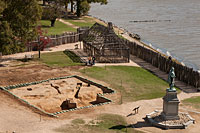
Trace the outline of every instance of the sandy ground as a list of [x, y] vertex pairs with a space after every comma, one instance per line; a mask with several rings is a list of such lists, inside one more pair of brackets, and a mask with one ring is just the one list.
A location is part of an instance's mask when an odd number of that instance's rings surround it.
[[[90, 101], [91, 102], [96, 101], [96, 97], [98, 93], [103, 93], [101, 89], [97, 87], [92, 85], [88, 88], [87, 84], [75, 78], [66, 78], [68, 79], [56, 80], [52, 80], [48, 82], [45, 82], [40, 84], [27, 86], [28, 87], [23, 87], [11, 90], [12, 93], [34, 105], [46, 111], [46, 112], [53, 113], [60, 111], [62, 111], [60, 107], [63, 102], [67, 99], [72, 103], [76, 103], [77, 107], [81, 107], [91, 105]], [[77, 83], [82, 83], [82, 86], [78, 94], [78, 98], [74, 97], [77, 91], [79, 90], [75, 87], [77, 87]], [[53, 87], [50, 85], [57, 86], [61, 94]], [[27, 90], [27, 88], [31, 89], [33, 90]]]

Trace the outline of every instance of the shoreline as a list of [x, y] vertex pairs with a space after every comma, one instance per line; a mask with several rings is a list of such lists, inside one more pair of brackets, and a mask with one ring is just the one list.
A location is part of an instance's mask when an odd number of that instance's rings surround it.
[[[149, 45], [143, 41], [147, 41], [148, 42], [147, 40], [136, 40], [136, 39], [129, 36], [129, 34], [135, 34], [137, 33], [132, 33], [128, 31], [128, 30], [121, 27], [119, 27], [114, 24], [113, 25], [114, 29], [116, 34], [121, 35], [126, 39], [130, 41], [136, 42], [135, 41], [140, 44], [141, 44], [141, 46], [148, 48], [155, 52], [156, 52], [167, 58], [170, 56], [168, 55], [162, 51], [163, 48], [161, 48], [157, 46], [154, 46], [158, 48], [156, 49], [151, 46], [150, 47], [151, 43], [151, 42], [148, 43], [150, 43]], [[189, 63], [182, 61], [180, 61], [181, 58], [177, 56], [173, 56], [169, 53], [172, 58], [172, 60], [176, 62], [177, 63], [182, 65], [193, 69], [193, 70], [198, 72], [199, 74], [200, 72], [200, 68], [195, 64], [194, 64], [189, 61], [188, 61]], [[108, 21], [107, 23], [106, 21], [102, 19], [91, 15], [88, 15], [84, 17], [87, 17], [92, 18], [97, 22], [104, 25], [107, 25]], [[167, 51], [165, 52], [169, 52], [169, 51], [165, 49], [163, 49]], [[161, 52], [157, 51], [160, 50], [163, 52]]]

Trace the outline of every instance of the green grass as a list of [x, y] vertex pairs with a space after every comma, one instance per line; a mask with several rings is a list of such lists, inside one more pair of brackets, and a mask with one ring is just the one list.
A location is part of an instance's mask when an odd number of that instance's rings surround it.
[[[138, 131], [133, 128], [130, 128], [130, 126], [126, 128], [129, 124], [126, 122], [125, 118], [119, 115], [111, 114], [103, 114], [99, 116], [98, 115], [96, 120], [93, 120], [86, 124], [82, 123], [85, 120], [79, 119], [77, 119], [73, 120], [71, 126], [70, 124], [64, 125], [58, 128], [54, 129], [54, 131], [59, 132], [65, 133], [70, 132], [70, 133], [73, 132], [90, 133], [100, 133], [104, 132], [109, 133], [123, 132], [134, 133], [143, 133], [140, 131]], [[81, 120], [81, 125], [80, 123]]]
[[72, 124], [85, 124], [85, 121], [82, 119], [78, 119], [80, 118], [72, 120]]
[[127, 102], [145, 99], [151, 99], [163, 97], [165, 95], [165, 91], [168, 87], [168, 83], [162, 80], [146, 70], [142, 68], [137, 67], [125, 66], [107, 66], [105, 67], [94, 67], [83, 70], [81, 70], [81, 72], [86, 74], [86, 75], [99, 80], [106, 82], [111, 85], [111, 87], [121, 92], [122, 96], [122, 102]]
[[[125, 119], [122, 116], [113, 114], [103, 114], [97, 117], [97, 119], [98, 123], [97, 121], [96, 125], [94, 125], [90, 126], [92, 125], [88, 126], [93, 129], [95, 128], [96, 130], [96, 128], [100, 130], [104, 130], [108, 129], [113, 130], [118, 130], [125, 131], [126, 129], [127, 124]], [[93, 123], [93, 121], [90, 122]]]
[[49, 35], [62, 34], [64, 32], [71, 31], [72, 32], [76, 31], [76, 29], [69, 26], [61, 22], [57, 21], [55, 22], [55, 26], [54, 27], [50, 27], [51, 22], [48, 20], [42, 20], [38, 23], [42, 25], [42, 29], [45, 30], [47, 30], [47, 35]]
[[71, 23], [76, 26], [80, 27], [84, 27], [87, 26], [91, 27], [95, 22], [92, 18], [84, 17], [82, 17], [82, 20], [76, 20], [70, 19], [64, 20]]
[[63, 51], [65, 55], [67, 55], [73, 62], [77, 63], [81, 63], [81, 58], [74, 53], [68, 50], [64, 50], [66, 51]]
[[189, 98], [182, 101], [183, 105], [190, 106], [191, 106], [199, 110], [200, 110], [200, 96], [196, 96], [196, 97]]
[[64, 52], [60, 51], [58, 52], [45, 53], [41, 54], [41, 58], [40, 61], [41, 61], [49, 66], [54, 67], [60, 67], [71, 66], [82, 65], [82, 63], [78, 62], [73, 62]]
[[76, 26], [81, 27], [85, 27], [86, 26], [90, 27], [95, 23], [82, 22], [77, 22], [73, 20], [66, 20]]

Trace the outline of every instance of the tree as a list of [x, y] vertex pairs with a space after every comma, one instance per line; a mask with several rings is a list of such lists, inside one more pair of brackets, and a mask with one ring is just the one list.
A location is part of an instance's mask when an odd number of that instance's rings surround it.
[[[86, 1], [88, 0], [83, 0], [80, 4], [80, 13], [81, 15], [85, 15], [88, 14], [89, 9], [90, 11], [90, 6], [88, 2]], [[79, 16], [80, 16], [80, 15], [79, 14]]]
[[4, 54], [12, 54], [15, 50], [13, 51], [12, 49], [14, 48], [14, 44], [13, 39], [14, 41], [14, 35], [13, 37], [12, 31], [9, 25], [6, 21], [2, 21], [4, 22], [0, 22], [0, 32], [1, 30], [0, 35], [0, 52], [2, 52]]
[[74, 6], [74, 0], [70, 0], [71, 6], [71, 11], [73, 14], [74, 10], [73, 12]]
[[77, 0], [77, 8], [76, 13], [79, 18], [81, 15], [81, 6], [80, 8], [81, 4], [81, 0]]
[[40, 59], [41, 55], [40, 51], [43, 50], [45, 49], [43, 48], [45, 48], [47, 44], [51, 42], [51, 39], [47, 36], [44, 34], [47, 33], [46, 31], [42, 30], [40, 26], [37, 27], [38, 39], [38, 46], [37, 44], [38, 52], [39, 56], [38, 56]]
[[[68, 5], [70, 2], [70, 0], [64, 0], [63, 2], [64, 2], [66, 13], [68, 10]], [[71, 0], [72, 1], [74, 0]]]
[[61, 7], [67, 4], [66, 3], [64, 3], [68, 1], [60, 0], [51, 0], [53, 1], [49, 2], [49, 4], [43, 7], [43, 12], [42, 17], [43, 15], [42, 19], [50, 20], [51, 22], [51, 27], [54, 27], [56, 19], [60, 17], [61, 17], [61, 16], [64, 11], [65, 10]]
[[0, 14], [1, 14], [5, 7], [5, 2], [2, 0], [0, 0]]
[[76, 12], [78, 17], [81, 17], [79, 16], [87, 14], [90, 8], [90, 5], [88, 4], [94, 3], [107, 4], [107, 0], [76, 0], [77, 4], [77, 11]]
[[40, 18], [41, 14], [41, 9], [39, 5], [37, 0], [1, 0], [0, 3], [5, 5], [0, 7], [0, 52], [3, 52], [5, 54], [9, 54], [13, 53], [20, 52], [24, 49], [25, 45], [28, 40], [35, 39], [33, 38], [36, 34], [36, 33], [33, 29], [35, 25], [36, 27], [37, 22]]

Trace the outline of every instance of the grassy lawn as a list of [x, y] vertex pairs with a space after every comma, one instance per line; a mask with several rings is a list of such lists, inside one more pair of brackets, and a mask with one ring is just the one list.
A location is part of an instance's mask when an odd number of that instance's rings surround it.
[[83, 70], [81, 70], [81, 72], [91, 77], [96, 79], [101, 80], [111, 85], [111, 87], [121, 92], [122, 96], [122, 100], [123, 102], [127, 102], [145, 99], [152, 99], [162, 97], [165, 95], [165, 91], [168, 87], [168, 83], [164, 81], [147, 71], [142, 68], [137, 67], [123, 66], [107, 66], [105, 67], [94, 67]]
[[92, 18], [85, 17], [81, 17], [83, 18], [80, 20], [66, 19], [65, 21], [69, 22], [76, 26], [81, 27], [87, 26], [91, 27], [95, 22]]
[[49, 66], [54, 67], [59, 67], [72, 66], [81, 65], [83, 64], [79, 62], [75, 62], [66, 55], [65, 52], [60, 51], [58, 52], [45, 53], [41, 54], [41, 58], [40, 61], [41, 61]]
[[91, 124], [88, 125], [89, 128], [93, 130], [106, 131], [106, 129], [114, 130], [124, 132], [126, 131], [126, 127], [127, 125], [126, 121], [122, 116], [113, 114], [103, 114], [97, 117], [97, 122], [95, 123], [94, 121], [90, 121]]
[[64, 32], [69, 31], [73, 32], [77, 30], [76, 29], [71, 27], [67, 25], [62, 23], [62, 22], [57, 21], [55, 22], [55, 26], [54, 27], [50, 27], [51, 22], [47, 20], [42, 20], [38, 23], [41, 24], [43, 30], [47, 30], [47, 35], [49, 35], [62, 34]]
[[190, 106], [191, 106], [199, 110], [200, 110], [200, 96], [196, 96], [196, 97], [189, 98], [182, 101], [183, 105]]
[[133, 128], [130, 128], [130, 126], [126, 128], [126, 126], [128, 126], [127, 122], [126, 122], [125, 118], [119, 115], [109, 114], [103, 114], [99, 116], [97, 116], [96, 120], [93, 120], [86, 124], [85, 125], [85, 121], [81, 119], [77, 119], [73, 120], [71, 125], [69, 124], [63, 126], [56, 129], [54, 129], [54, 131], [63, 133], [70, 132], [76, 132], [89, 133], [87, 132], [96, 133], [100, 133], [104, 132], [109, 133], [123, 132], [134, 133], [143, 133], [139, 131], [138, 131]]
[[82, 119], [78, 118], [73, 120], [72, 121], [71, 123], [75, 125], [84, 124], [85, 124], [85, 121]]

